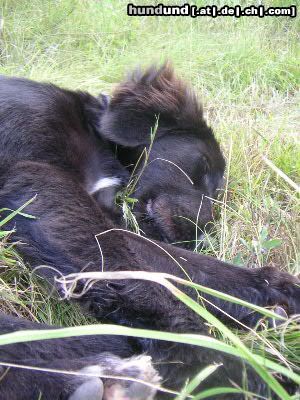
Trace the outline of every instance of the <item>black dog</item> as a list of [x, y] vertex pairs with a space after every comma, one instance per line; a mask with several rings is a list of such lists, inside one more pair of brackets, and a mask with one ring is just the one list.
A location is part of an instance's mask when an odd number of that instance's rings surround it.
[[[1, 148], [0, 207], [16, 209], [38, 193], [37, 199], [26, 210], [37, 219], [29, 219], [19, 215], [9, 228], [17, 227], [14, 237], [18, 242], [18, 249], [30, 266], [49, 265], [64, 274], [79, 272], [84, 268], [95, 271], [101, 270], [102, 260], [94, 235], [115, 227], [107, 210], [112, 203], [100, 191], [97, 196], [98, 204], [92, 196], [101, 188], [101, 179], [107, 178], [128, 179], [125, 168], [115, 159], [111, 150], [112, 141], [121, 145], [119, 159], [124, 163], [135, 161], [144, 145], [149, 143], [150, 131], [158, 116], [159, 124], [151, 153], [153, 162], [146, 168], [134, 196], [139, 199], [138, 211], [141, 219], [145, 213], [149, 217], [143, 223], [145, 232], [155, 237], [156, 229], [165, 241], [182, 240], [186, 230], [188, 238], [192, 231], [184, 220], [179, 222], [174, 216], [183, 215], [195, 220], [201, 201], [203, 206], [199, 214], [200, 226], [205, 225], [211, 218], [211, 202], [201, 195], [212, 195], [221, 179], [224, 168], [223, 158], [211, 131], [206, 125], [195, 99], [182, 83], [175, 79], [168, 66], [160, 70], [152, 70], [121, 85], [108, 105], [104, 97], [101, 102], [86, 94], [63, 91], [55, 87], [19, 80], [4, 79], [3, 92], [0, 85], [0, 135]], [[282, 305], [289, 314], [300, 312], [300, 296], [299, 281], [290, 275], [270, 268], [251, 270], [243, 269], [161, 242], [159, 247], [122, 231], [112, 231], [99, 237], [104, 259], [103, 269], [108, 271], [133, 270], [167, 272], [186, 279], [185, 273], [162, 249], [168, 251], [182, 266], [192, 280], [262, 306]], [[133, 326], [181, 332], [207, 333], [206, 324], [157, 284], [131, 280], [125, 281], [99, 282], [79, 300], [83, 307], [100, 319]], [[122, 354], [122, 358], [147, 351], [158, 364], [157, 368], [167, 385], [179, 390], [187, 379], [207, 365], [215, 361], [223, 364], [212, 377], [206, 380], [202, 387], [230, 386], [229, 379], [242, 386], [243, 370], [241, 362], [209, 350], [145, 340], [131, 342], [130, 354]], [[228, 314], [251, 327], [260, 317], [246, 308], [205, 296]], [[248, 390], [264, 395], [269, 392], [266, 386], [247, 365]], [[232, 319], [210, 306], [209, 310], [230, 324]], [[53, 271], [45, 268], [38, 273], [52, 282]], [[74, 357], [86, 338], [73, 342]], [[99, 337], [95, 352], [102, 353], [106, 347]], [[54, 363], [57, 355], [50, 346], [47, 359]], [[193, 186], [180, 169], [160, 159], [165, 159], [179, 166], [193, 181]], [[16, 350], [11, 346], [8, 359], [12, 361]], [[52, 398], [69, 398], [57, 393]], [[195, 298], [195, 291], [185, 290], [190, 295]], [[231, 400], [241, 397], [230, 395]], [[41, 375], [41, 387], [45, 389]]]
[[[20, 161], [32, 161], [46, 163], [67, 172], [90, 194], [94, 195], [102, 207], [113, 208], [115, 192], [128, 181], [130, 168], [140, 156], [144, 148], [149, 146], [151, 139], [150, 134], [158, 119], [158, 125], [148, 164], [143, 173], [133, 196], [138, 200], [135, 211], [142, 229], [149, 236], [171, 242], [183, 240], [188, 241], [195, 238], [195, 222], [202, 230], [212, 218], [212, 205], [208, 197], [213, 197], [222, 180], [225, 164], [222, 154], [211, 130], [203, 119], [203, 113], [193, 93], [179, 80], [175, 77], [170, 66], [166, 65], [159, 70], [152, 68], [142, 75], [137, 72], [127, 81], [117, 87], [109, 104], [107, 97], [102, 95], [97, 99], [86, 93], [68, 91], [54, 86], [21, 79], [0, 77], [0, 146], [1, 163], [5, 171]], [[118, 145], [118, 158], [126, 165], [130, 166], [126, 169], [115, 156], [115, 145]]]

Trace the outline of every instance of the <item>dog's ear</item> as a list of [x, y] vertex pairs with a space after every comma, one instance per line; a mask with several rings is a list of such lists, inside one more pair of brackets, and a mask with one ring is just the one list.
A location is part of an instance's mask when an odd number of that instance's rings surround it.
[[168, 62], [160, 68], [152, 67], [143, 73], [139, 70], [135, 71], [126, 81], [117, 86], [107, 107], [100, 120], [99, 132], [102, 136], [118, 144], [129, 147], [133, 147], [141, 145], [147, 145], [150, 141], [150, 135], [158, 120], [158, 128], [155, 134], [155, 139], [170, 131], [192, 131], [199, 130], [199, 125], [204, 124], [202, 110], [195, 96], [183, 82], [174, 76], [173, 68]]
[[110, 100], [110, 96], [103, 94], [98, 95], [98, 97], [95, 97], [86, 92], [77, 92], [80, 100], [83, 111], [83, 117], [86, 123], [91, 127], [92, 127], [97, 134], [100, 134], [99, 129], [99, 120], [102, 118], [103, 114], [108, 108]]

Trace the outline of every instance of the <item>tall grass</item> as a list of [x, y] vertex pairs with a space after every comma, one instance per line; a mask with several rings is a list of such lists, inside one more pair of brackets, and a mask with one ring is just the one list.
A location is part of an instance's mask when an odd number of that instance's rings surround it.
[[[214, 235], [206, 234], [206, 253], [242, 266], [246, 264], [250, 267], [269, 265], [299, 274], [299, 197], [294, 188], [263, 160], [267, 159], [295, 183], [299, 183], [300, 158], [298, 135], [299, 118], [299, 19], [277, 18], [197, 18], [135, 18], [126, 16], [126, 0], [77, 0], [39, 1], [0, 0], [0, 14], [3, 18], [3, 27], [0, 23], [0, 73], [27, 77], [32, 79], [48, 81], [70, 88], [87, 90], [97, 95], [98, 91], [109, 92], [122, 78], [125, 72], [140, 64], [145, 65], [171, 59], [178, 73], [192, 85], [204, 103], [205, 114], [220, 141], [227, 159], [225, 195], [215, 203]], [[41, 282], [30, 274], [28, 268], [14, 251], [14, 245], [9, 242], [12, 232], [6, 232], [2, 222], [0, 237], [0, 273], [1, 309], [38, 321], [70, 326], [87, 324], [92, 321], [79, 313], [72, 305], [52, 299]], [[268, 356], [276, 365], [289, 366], [299, 375], [299, 323], [290, 321], [279, 327], [261, 331], [258, 338], [256, 332], [238, 333], [238, 339], [254, 352]], [[196, 0], [197, 5], [254, 4], [258, 1], [208, 1]], [[290, 5], [286, 0], [266, 0], [265, 5]], [[216, 338], [225, 346], [236, 348], [222, 334]], [[93, 332], [100, 332], [108, 328], [95, 326]], [[66, 333], [77, 334], [79, 327]], [[143, 4], [152, 4], [156, 1], [143, 1]], [[27, 334], [21, 340], [35, 337]], [[118, 333], [129, 332], [120, 327]], [[157, 333], [161, 337], [171, 334]], [[187, 394], [193, 383], [185, 389]], [[197, 379], [204, 379], [205, 372]]]

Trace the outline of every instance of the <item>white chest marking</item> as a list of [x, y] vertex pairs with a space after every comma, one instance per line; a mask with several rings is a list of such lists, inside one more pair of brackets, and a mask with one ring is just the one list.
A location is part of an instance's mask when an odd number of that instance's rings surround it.
[[97, 192], [102, 189], [119, 185], [121, 182], [122, 181], [118, 178], [114, 177], [105, 177], [100, 179], [94, 183], [89, 191], [89, 194], [93, 194]]

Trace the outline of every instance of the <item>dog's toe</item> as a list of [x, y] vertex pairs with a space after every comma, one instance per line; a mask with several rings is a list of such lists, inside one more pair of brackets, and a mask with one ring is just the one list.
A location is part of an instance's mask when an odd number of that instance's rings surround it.
[[81, 384], [69, 398], [69, 400], [102, 400], [103, 396], [103, 384], [101, 380], [97, 378], [93, 378]]
[[105, 384], [103, 400], [153, 400], [156, 393], [156, 389], [153, 385], [155, 386], [159, 384], [161, 380], [157, 372], [154, 368], [151, 361], [151, 357], [143, 355], [145, 356], [139, 356], [126, 359], [119, 359], [114, 367], [114, 374], [128, 378], [123, 380], [111, 380], [106, 382]]

